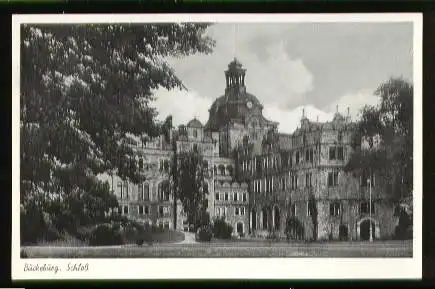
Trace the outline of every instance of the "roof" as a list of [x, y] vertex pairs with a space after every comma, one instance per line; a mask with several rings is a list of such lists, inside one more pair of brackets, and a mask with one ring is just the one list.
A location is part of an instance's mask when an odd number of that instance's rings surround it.
[[187, 127], [196, 128], [203, 128], [203, 126], [200, 121], [195, 118], [193, 119], [192, 120], [188, 122]]

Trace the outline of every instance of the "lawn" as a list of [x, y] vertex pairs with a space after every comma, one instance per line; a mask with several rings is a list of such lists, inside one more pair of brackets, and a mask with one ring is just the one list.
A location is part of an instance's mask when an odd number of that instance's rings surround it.
[[22, 247], [29, 258], [177, 258], [181, 257], [188, 258], [194, 257], [198, 258], [221, 257], [229, 258], [264, 257], [345, 257], [412, 257], [412, 242], [377, 242], [373, 243], [353, 242], [327, 243], [292, 243], [278, 242], [274, 243], [268, 242], [242, 242], [203, 243], [197, 244], [175, 244], [163, 243], [150, 246], [145, 245], [141, 246], [134, 245], [103, 247], [71, 247], [67, 248], [57, 247]]

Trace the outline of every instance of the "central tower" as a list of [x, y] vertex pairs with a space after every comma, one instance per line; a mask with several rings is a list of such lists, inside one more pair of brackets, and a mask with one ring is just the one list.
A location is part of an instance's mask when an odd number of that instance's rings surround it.
[[228, 68], [225, 72], [226, 82], [226, 91], [225, 89], [226, 94], [233, 94], [237, 97], [240, 92], [244, 93], [246, 90], [245, 83], [245, 79], [246, 69], [244, 69], [241, 63], [235, 58], [234, 59], [234, 60], [228, 64]]

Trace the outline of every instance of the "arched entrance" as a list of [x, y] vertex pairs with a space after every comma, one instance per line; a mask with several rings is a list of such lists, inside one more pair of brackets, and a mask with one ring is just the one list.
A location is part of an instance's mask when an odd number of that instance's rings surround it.
[[262, 227], [263, 229], [267, 229], [268, 227], [268, 215], [267, 208], [263, 208], [262, 213], [263, 220], [262, 221]]
[[254, 209], [252, 209], [251, 214], [251, 229], [255, 230], [256, 228], [257, 230], [257, 219], [256, 210]]
[[242, 222], [238, 222], [236, 226], [237, 233], [240, 235], [243, 235], [244, 231], [244, 224]]
[[280, 228], [280, 214], [279, 209], [278, 207], [274, 207], [274, 228], [275, 230], [279, 230]]
[[348, 227], [345, 225], [341, 224], [339, 227], [339, 240], [343, 241], [348, 240]]
[[375, 239], [375, 234], [376, 226], [374, 221], [369, 219], [364, 219], [360, 224], [360, 239], [366, 241], [370, 239], [370, 224], [371, 222], [372, 229], [371, 231], [373, 239]]

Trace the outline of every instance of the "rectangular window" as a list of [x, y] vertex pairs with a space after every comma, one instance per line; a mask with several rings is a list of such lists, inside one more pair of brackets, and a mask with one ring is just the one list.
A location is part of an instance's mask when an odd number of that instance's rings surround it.
[[337, 159], [340, 160], [344, 160], [344, 151], [343, 147], [337, 147]]
[[169, 223], [167, 220], [164, 224], [164, 228], [169, 229]]
[[312, 216], [313, 211], [312, 210], [315, 205], [316, 207], [316, 205], [315, 201], [307, 201], [307, 216]]
[[243, 207], [241, 208], [240, 209], [241, 215], [245, 215], [245, 208]]
[[328, 187], [331, 187], [338, 186], [338, 172], [328, 172]]
[[120, 216], [123, 212], [122, 208], [123, 209], [122, 207], [118, 207], [117, 210], [118, 208], [118, 213]]
[[238, 200], [238, 193], [236, 192], [234, 192], [234, 201], [237, 202]]
[[144, 213], [144, 206], [140, 205], [139, 204], [138, 209], [139, 215], [143, 215]]
[[163, 206], [159, 206], [159, 217], [162, 217], [164, 213]]
[[294, 203], [291, 205], [291, 214], [294, 216], [296, 216], [296, 207]]
[[339, 216], [341, 213], [342, 208], [341, 207], [341, 203], [339, 202], [334, 202], [330, 204], [330, 216]]
[[[365, 201], [360, 204], [360, 213], [363, 214], [368, 214], [370, 213], [369, 210], [369, 202], [365, 202]], [[373, 214], [375, 213], [375, 207], [373, 202], [372, 201], [371, 208], [372, 206], [371, 210], [372, 209], [371, 213]]]
[[314, 161], [314, 149], [310, 149], [310, 162], [313, 163]]
[[218, 202], [220, 199], [220, 194], [218, 193], [215, 194], [215, 198]]
[[148, 206], [144, 206], [144, 213], [145, 215], [149, 215], [150, 213], [149, 207]]
[[229, 197], [228, 193], [226, 191], [225, 196], [225, 201], [228, 201]]
[[299, 152], [296, 152], [295, 161], [296, 164], [299, 164]]
[[125, 197], [124, 195], [125, 199], [127, 199], [128, 201], [129, 197], [129, 192], [128, 183], [126, 180], [124, 183], [124, 191]]
[[243, 193], [243, 202], [247, 202], [247, 193]]
[[117, 187], [119, 194], [120, 198], [123, 199], [123, 185], [121, 181], [117, 183]]
[[298, 185], [298, 179], [297, 175], [292, 175], [291, 179], [292, 183], [292, 190], [293, 190], [297, 189]]
[[310, 151], [308, 148], [305, 153], [305, 161], [308, 162], [310, 161]]
[[305, 181], [306, 187], [312, 187], [312, 173], [306, 173], [306, 179]]
[[281, 180], [281, 188], [284, 192], [286, 189], [286, 180], [284, 176]]
[[239, 209], [237, 206], [235, 209], [235, 215], [239, 215]]
[[125, 205], [123, 208], [123, 214], [128, 214], [129, 213], [129, 209], [128, 205]]
[[336, 160], [336, 147], [329, 147], [329, 160]]

